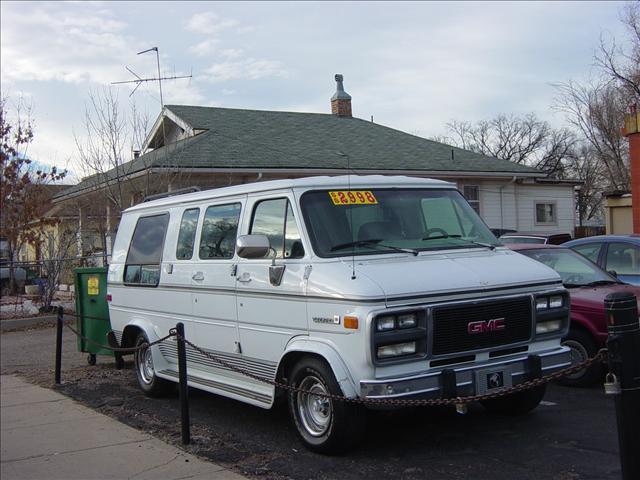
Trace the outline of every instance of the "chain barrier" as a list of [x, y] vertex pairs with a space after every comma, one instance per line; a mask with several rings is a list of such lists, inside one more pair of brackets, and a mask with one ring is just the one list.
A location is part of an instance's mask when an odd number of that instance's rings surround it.
[[172, 337], [175, 337], [220, 366], [234, 372], [252, 379], [292, 393], [300, 393], [347, 403], [377, 406], [417, 407], [422, 406], [450, 406], [454, 405], [458, 408], [472, 402], [490, 400], [538, 387], [550, 382], [578, 372], [598, 362], [606, 361], [607, 349], [601, 349], [594, 357], [544, 376], [537, 378], [509, 387], [502, 388], [490, 393], [460, 397], [429, 399], [376, 399], [355, 397], [351, 398], [341, 395], [313, 392], [275, 380], [271, 378], [257, 375], [247, 370], [232, 364], [208, 352], [178, 333], [175, 328], [170, 329], [169, 334], [152, 342], [146, 342], [134, 347], [115, 347], [101, 344], [92, 339], [85, 336], [69, 325], [64, 325], [77, 336], [83, 340], [104, 349], [123, 354], [128, 354], [137, 352], [161, 343]]
[[596, 362], [605, 360], [607, 351], [603, 348], [593, 357], [582, 362], [542, 377], [530, 380], [511, 387], [506, 387], [487, 394], [451, 398], [431, 399], [365, 399], [356, 397], [352, 398], [339, 395], [313, 392], [306, 390], [265, 377], [260, 376], [239, 367], [233, 365], [211, 354], [187, 339], [177, 335], [178, 340], [181, 340], [203, 355], [221, 366], [234, 372], [287, 391], [294, 393], [303, 393], [346, 403], [382, 406], [447, 406], [454, 405], [458, 407], [473, 402], [484, 400], [489, 400], [544, 385], [549, 382], [580, 371]]
[[123, 354], [131, 354], [161, 343], [171, 337], [176, 336], [174, 329], [171, 329], [169, 334], [153, 342], [144, 342], [135, 347], [115, 347], [108, 345], [104, 345], [92, 339], [85, 336], [66, 323], [65, 326], [81, 339], [100, 348]]

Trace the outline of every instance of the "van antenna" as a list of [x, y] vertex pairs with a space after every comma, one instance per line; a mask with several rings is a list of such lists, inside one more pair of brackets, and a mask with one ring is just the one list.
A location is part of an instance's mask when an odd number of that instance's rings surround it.
[[[356, 279], [355, 266], [355, 241], [353, 229], [353, 206], [349, 204], [349, 218], [351, 231], [352, 241], [352, 272], [351, 279], [354, 280]], [[350, 160], [350, 156], [344, 152], [338, 151], [337, 154], [341, 156], [346, 157], [348, 170], [347, 174], [348, 184], [348, 192], [351, 192], [351, 188], [350, 177], [351, 173]]]

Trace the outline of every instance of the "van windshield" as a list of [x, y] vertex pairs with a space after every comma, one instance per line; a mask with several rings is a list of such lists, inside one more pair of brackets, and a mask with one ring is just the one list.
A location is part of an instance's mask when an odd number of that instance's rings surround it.
[[303, 194], [301, 200], [302, 213], [316, 254], [321, 257], [336, 257], [350, 255], [367, 255], [393, 253], [404, 251], [416, 254], [418, 251], [467, 248], [492, 248], [501, 244], [457, 190], [449, 190], [392, 188], [394, 189], [311, 191]]

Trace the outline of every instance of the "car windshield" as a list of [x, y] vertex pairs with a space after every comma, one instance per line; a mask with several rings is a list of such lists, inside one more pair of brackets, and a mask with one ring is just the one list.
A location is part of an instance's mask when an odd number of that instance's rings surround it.
[[499, 239], [507, 244], [545, 244], [545, 239], [541, 237], [519, 237], [503, 236]]
[[566, 287], [590, 286], [594, 285], [603, 284], [620, 283], [619, 281], [590, 261], [582, 256], [567, 248], [557, 249], [550, 249], [542, 249], [520, 250], [519, 253], [530, 257], [552, 268], [561, 276], [562, 280]]
[[349, 255], [366, 255], [403, 252], [415, 254], [423, 250], [431, 250], [469, 248], [494, 248], [500, 243], [457, 190], [451, 190], [394, 188], [390, 189], [315, 191], [304, 193], [301, 199], [301, 208], [314, 250], [321, 257], [333, 257]]

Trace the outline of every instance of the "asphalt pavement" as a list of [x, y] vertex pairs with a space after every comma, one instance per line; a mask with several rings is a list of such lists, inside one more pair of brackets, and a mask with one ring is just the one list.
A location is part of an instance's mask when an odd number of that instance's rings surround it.
[[[471, 405], [468, 415], [459, 415], [451, 408], [408, 409], [398, 412], [370, 412], [367, 435], [362, 445], [348, 454], [338, 457], [327, 457], [308, 452], [301, 446], [289, 421], [286, 405], [280, 405], [272, 410], [265, 410], [199, 391], [190, 390], [193, 441], [187, 452], [249, 477], [267, 479], [361, 479], [366, 478], [499, 480], [504, 479], [552, 479], [557, 480], [620, 479], [620, 471], [613, 401], [604, 395], [601, 386], [587, 389], [579, 389], [550, 384], [543, 403], [531, 414], [517, 418], [489, 414], [479, 405]], [[56, 390], [97, 411], [114, 418], [140, 431], [178, 446], [180, 441], [179, 404], [176, 394], [156, 400], [144, 396], [137, 386], [130, 356], [124, 370], [115, 370], [113, 359], [99, 356], [96, 367], [86, 366], [86, 355], [76, 352], [75, 338], [65, 329], [63, 357], [63, 385]], [[52, 386], [55, 328], [1, 334], [1, 373], [18, 374], [43, 386]]]

